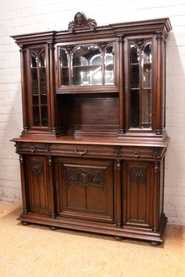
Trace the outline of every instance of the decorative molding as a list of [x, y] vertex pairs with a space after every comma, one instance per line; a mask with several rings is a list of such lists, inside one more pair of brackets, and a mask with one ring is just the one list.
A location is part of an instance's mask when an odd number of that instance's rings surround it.
[[121, 169], [121, 165], [120, 160], [117, 160], [117, 170], [120, 171]]
[[21, 143], [19, 142], [17, 142], [14, 144], [15, 148], [15, 152], [17, 153], [21, 151]]
[[115, 156], [122, 156], [122, 150], [121, 152], [122, 148], [121, 146], [115, 146], [114, 148], [114, 152]]
[[96, 26], [97, 26], [97, 24], [95, 20], [90, 18], [87, 18], [83, 12], [77, 12], [74, 17], [74, 20], [69, 23], [68, 25], [68, 29], [70, 33], [72, 33], [77, 29], [79, 29], [87, 27], [92, 31], [94, 31]]
[[160, 171], [160, 163], [159, 162], [155, 162], [154, 168], [154, 172], [157, 173], [161, 172]]
[[23, 164], [23, 155], [21, 155], [23, 154], [19, 155], [19, 160], [20, 164]]
[[53, 157], [49, 156], [48, 163], [49, 166], [53, 165], [52, 164], [52, 158]]
[[99, 187], [103, 189], [105, 188], [104, 171], [105, 170], [99, 169], [100, 170], [94, 169], [90, 169], [92, 168], [87, 169], [83, 168], [75, 168], [67, 167], [66, 170], [67, 176], [66, 180], [67, 184], [67, 187], [72, 186], [70, 185], [80, 184], [83, 186], [87, 187], [88, 186], [94, 186]]
[[153, 150], [153, 158], [157, 159], [161, 159], [162, 151], [163, 153], [163, 148], [161, 147], [155, 147], [151, 150]]
[[50, 148], [51, 144], [50, 143], [46, 143], [45, 146], [46, 151], [47, 153], [50, 152]]
[[136, 182], [138, 184], [142, 183], [146, 184], [146, 167], [132, 167], [130, 172], [131, 182], [131, 183]]

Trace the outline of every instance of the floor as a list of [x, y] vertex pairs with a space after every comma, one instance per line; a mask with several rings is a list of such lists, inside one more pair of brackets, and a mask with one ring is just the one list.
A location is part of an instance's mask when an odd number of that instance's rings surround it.
[[150, 243], [130, 240], [117, 241], [110, 237], [85, 234], [80, 232], [76, 232], [64, 230], [53, 231], [46, 227], [37, 226], [33, 225], [23, 226], [17, 219], [21, 211], [21, 205], [4, 202], [0, 201], [0, 277], [92, 277], [128, 277], [132, 276], [137, 277], [185, 277], [185, 226], [167, 225], [164, 244], [157, 247], [151, 246]]

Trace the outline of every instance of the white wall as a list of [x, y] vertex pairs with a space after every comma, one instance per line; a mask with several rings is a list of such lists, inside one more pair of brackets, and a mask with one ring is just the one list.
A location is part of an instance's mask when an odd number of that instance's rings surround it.
[[165, 191], [165, 212], [169, 219], [169, 223], [185, 224], [185, 149], [184, 145], [185, 141], [185, 0], [179, 0], [174, 1], [158, 0], [153, 1], [139, 0], [99, 0], [87, 1], [65, 0], [0, 0], [0, 200], [7, 201], [21, 202], [21, 187], [20, 183], [18, 155], [15, 154], [14, 145], [10, 140], [14, 137], [18, 137], [22, 129], [21, 100], [20, 74], [19, 61], [19, 48], [10, 36], [19, 34], [42, 31], [67, 29], [68, 24], [74, 17], [77, 11], [81, 11], [85, 13], [88, 18], [92, 18], [96, 20], [99, 26], [111, 23], [150, 19], [165, 17], [169, 17], [173, 26], [173, 30], [170, 34], [167, 44], [167, 128], [168, 134], [171, 138], [170, 146], [167, 153], [166, 166]]

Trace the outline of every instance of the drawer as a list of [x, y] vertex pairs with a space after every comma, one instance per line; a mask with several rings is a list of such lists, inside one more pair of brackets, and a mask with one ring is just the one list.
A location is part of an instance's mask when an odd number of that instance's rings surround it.
[[125, 159], [161, 159], [163, 156], [166, 150], [165, 148], [161, 147], [139, 147], [135, 146], [133, 147], [123, 147], [121, 151], [121, 156]]
[[16, 142], [15, 146], [16, 148], [16, 153], [21, 154], [35, 154], [33, 153], [40, 154], [46, 154], [50, 152], [50, 145], [52, 144], [46, 143], [42, 143], [26, 142]]
[[100, 158], [106, 157], [110, 157], [115, 156], [115, 147], [111, 145], [110, 146], [94, 145], [81, 145], [75, 144], [71, 145], [61, 144], [52, 144], [50, 148], [50, 151], [52, 155], [72, 156], [79, 157], [79, 156], [94, 157], [102, 157]]

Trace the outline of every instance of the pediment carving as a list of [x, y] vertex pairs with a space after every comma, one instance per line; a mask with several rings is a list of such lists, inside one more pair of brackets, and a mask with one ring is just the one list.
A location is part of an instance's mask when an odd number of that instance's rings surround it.
[[74, 20], [72, 21], [68, 24], [68, 28], [69, 32], [73, 33], [74, 31], [80, 29], [89, 27], [88, 28], [92, 31], [94, 31], [96, 26], [97, 26], [97, 24], [95, 20], [90, 18], [87, 18], [83, 12], [77, 12], [74, 17]]

